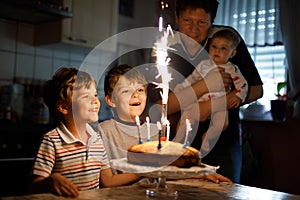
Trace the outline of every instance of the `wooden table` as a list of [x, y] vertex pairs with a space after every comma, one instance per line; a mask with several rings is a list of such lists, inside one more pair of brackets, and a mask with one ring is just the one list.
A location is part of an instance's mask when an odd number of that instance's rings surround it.
[[[81, 191], [79, 197], [73, 199], [84, 200], [91, 199], [112, 200], [135, 199], [133, 200], [150, 199], [167, 199], [200, 200], [206, 200], [210, 199], [217, 200], [229, 199], [244, 200], [248, 199], [263, 200], [300, 200], [300, 195], [296, 195], [275, 191], [235, 184], [231, 184], [225, 183], [217, 184], [203, 180], [197, 179], [186, 179], [184, 180], [168, 181], [167, 185], [170, 190], [175, 190], [178, 192], [178, 196], [169, 196], [147, 197], [146, 194], [147, 189], [155, 187], [155, 185], [136, 185], [112, 188], [97, 189], [86, 191]], [[67, 199], [67, 198], [56, 196], [52, 194], [34, 194], [36, 195], [13, 196], [0, 198], [4, 200], [23, 200], [27, 199], [34, 200], [46, 200]]]

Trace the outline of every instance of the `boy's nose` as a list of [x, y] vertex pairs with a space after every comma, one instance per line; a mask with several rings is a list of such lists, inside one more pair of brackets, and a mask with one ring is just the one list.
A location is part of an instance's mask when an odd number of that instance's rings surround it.
[[137, 97], [138, 95], [138, 91], [135, 91], [132, 93], [132, 97]]
[[100, 102], [98, 98], [99, 97], [94, 97], [92, 100], [93, 103], [96, 103]]

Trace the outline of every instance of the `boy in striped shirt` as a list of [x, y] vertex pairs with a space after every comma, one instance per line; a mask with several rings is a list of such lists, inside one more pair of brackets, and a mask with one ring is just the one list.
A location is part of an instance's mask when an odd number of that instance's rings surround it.
[[44, 135], [33, 167], [32, 176], [32, 180], [29, 188], [32, 193], [50, 192], [59, 195], [74, 197], [78, 196], [80, 190], [86, 190], [98, 188], [100, 184], [104, 187], [110, 187], [130, 184], [140, 179], [137, 175], [128, 173], [116, 175], [113, 174], [108, 161], [106, 152], [101, 138], [88, 123], [94, 122], [98, 120], [98, 113], [100, 106], [100, 102], [97, 96], [96, 85], [96, 81], [88, 73], [80, 71], [74, 68], [61, 68], [56, 73], [51, 80], [47, 81], [44, 86], [44, 99], [56, 123], [57, 127]]

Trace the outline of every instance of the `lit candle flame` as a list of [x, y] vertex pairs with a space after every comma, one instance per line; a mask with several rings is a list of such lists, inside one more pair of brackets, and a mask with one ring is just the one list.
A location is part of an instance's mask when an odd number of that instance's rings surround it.
[[139, 116], [137, 116], [135, 117], [136, 123], [138, 126], [140, 125], [140, 121]]
[[167, 137], [166, 141], [169, 141], [170, 133], [170, 123], [167, 119], [166, 123], [167, 127]]
[[141, 139], [140, 126], [140, 121], [139, 116], [137, 116], [135, 117], [138, 130], [139, 144], [142, 144], [143, 142]]
[[148, 116], [146, 118], [147, 132], [147, 141], [151, 141], [150, 134], [150, 120]]
[[190, 145], [187, 143], [189, 142], [188, 139], [189, 132], [192, 130], [191, 124], [189, 120], [190, 119], [186, 119], [186, 134], [184, 144], [185, 147]]

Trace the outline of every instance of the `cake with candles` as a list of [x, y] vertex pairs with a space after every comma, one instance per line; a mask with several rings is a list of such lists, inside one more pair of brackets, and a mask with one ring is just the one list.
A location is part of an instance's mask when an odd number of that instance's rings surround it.
[[146, 142], [142, 144], [138, 144], [128, 147], [127, 158], [128, 162], [136, 165], [153, 166], [157, 167], [170, 165], [180, 167], [188, 167], [200, 165], [201, 161], [200, 156], [200, 152], [196, 149], [190, 146], [183, 145], [183, 144], [171, 141], [153, 141], [149, 142]]
[[156, 87], [161, 89], [160, 93], [162, 98], [162, 111], [161, 122], [157, 122], [157, 125], [159, 132], [157, 141], [150, 141], [150, 137], [148, 135], [147, 142], [144, 143], [141, 139], [140, 124], [139, 118], [140, 117], [136, 116], [136, 121], [138, 129], [138, 135], [139, 139], [138, 144], [133, 145], [128, 148], [127, 157], [127, 161], [132, 164], [148, 166], [158, 166], [156, 167], [172, 165], [179, 167], [188, 167], [200, 165], [201, 162], [200, 153], [197, 149], [189, 146], [188, 136], [191, 129], [191, 126], [188, 120], [186, 120], [186, 135], [185, 140], [183, 144], [177, 142], [169, 141], [169, 133], [170, 129], [169, 124], [167, 118], [167, 107], [169, 88], [169, 83], [172, 79], [172, 75], [168, 72], [168, 68], [167, 66], [171, 59], [168, 56], [168, 49], [170, 49], [168, 45], [168, 38], [169, 34], [174, 35], [170, 26], [167, 27], [166, 31], [162, 32], [162, 21], [160, 21], [159, 30], [162, 34], [161, 39], [154, 44], [154, 50], [156, 55], [157, 61], [157, 66], [158, 74], [156, 77], [161, 77], [161, 83], [152, 82], [158, 86]]

